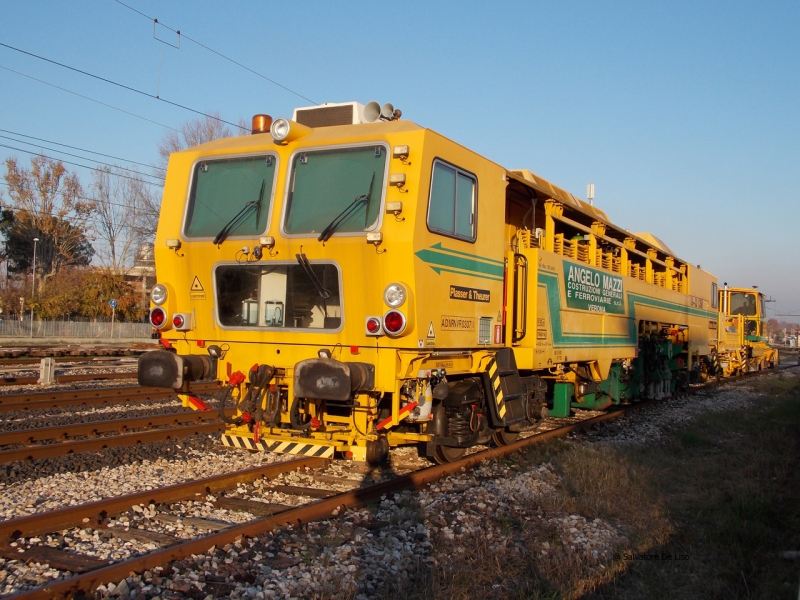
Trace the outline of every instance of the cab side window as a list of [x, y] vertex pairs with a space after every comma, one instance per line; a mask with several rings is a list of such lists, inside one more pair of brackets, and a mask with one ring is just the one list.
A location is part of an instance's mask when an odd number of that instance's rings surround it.
[[475, 241], [476, 219], [477, 181], [474, 175], [436, 159], [434, 162], [428, 212], [428, 226], [431, 231], [469, 241]]

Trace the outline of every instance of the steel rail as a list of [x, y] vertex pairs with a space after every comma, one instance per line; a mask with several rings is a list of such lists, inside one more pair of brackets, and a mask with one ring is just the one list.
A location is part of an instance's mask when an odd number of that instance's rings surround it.
[[[108, 380], [127, 379], [136, 378], [136, 372], [131, 372], [127, 373], [103, 373], [91, 374], [69, 375], [61, 375], [55, 376], [56, 383], [65, 383]], [[2, 377], [0, 380], [0, 386], [29, 385], [38, 383], [38, 377]]]
[[[159, 400], [172, 397], [177, 397], [176, 391], [168, 388], [158, 388], [134, 386], [123, 386], [125, 387], [97, 388], [85, 390], [67, 390], [48, 392], [36, 392], [17, 394], [0, 395], [0, 413], [18, 410], [29, 410], [55, 408], [66, 406], [89, 405], [119, 404], [131, 402], [143, 402], [151, 400]], [[199, 394], [208, 394], [216, 392], [220, 386], [215, 382], [204, 382], [195, 384], [192, 388], [192, 392]]]
[[47, 512], [37, 513], [0, 522], [0, 544], [6, 544], [21, 538], [29, 538], [74, 527], [103, 527], [109, 519], [131, 509], [133, 505], [166, 504], [188, 500], [211, 493], [233, 488], [240, 483], [247, 483], [263, 478], [273, 478], [283, 473], [305, 467], [312, 468], [320, 468], [329, 464], [331, 460], [314, 457], [300, 457], [293, 459], [274, 463], [267, 465], [176, 484], [159, 489], [143, 491], [128, 495], [100, 500]]
[[[56, 356], [50, 357], [58, 364], [76, 362], [93, 363], [112, 362], [128, 358], [136, 358], [135, 354], [126, 354], [128, 355], [110, 356], [81, 356], [77, 355], [73, 356]], [[0, 370], [15, 368], [15, 365], [40, 365], [42, 359], [47, 357], [42, 357], [38, 358], [0, 358]], [[20, 367], [20, 369], [25, 369], [25, 367]], [[32, 368], [28, 366], [28, 371]]]
[[68, 440], [72, 438], [91, 436], [97, 436], [109, 433], [126, 433], [141, 429], [180, 425], [215, 420], [219, 419], [217, 410], [204, 412], [186, 410], [186, 411], [144, 416], [140, 417], [102, 420], [40, 428], [30, 428], [4, 432], [0, 432], [0, 446], [8, 446], [18, 444], [31, 445], [51, 440]]
[[[58, 366], [67, 363], [83, 363], [85, 364], [59, 366], [60, 369], [67, 369], [77, 367], [92, 368], [109, 366], [100, 363], [111, 363], [127, 359], [135, 359], [136, 357], [132, 355], [125, 356], [52, 356], [43, 358], [52, 358]], [[42, 364], [41, 358], [0, 358], [0, 371], [36, 371], [38, 366]]]
[[17, 449], [0, 451], [0, 464], [23, 460], [35, 460], [43, 458], [50, 458], [70, 454], [97, 451], [113, 447], [132, 446], [159, 441], [179, 439], [194, 435], [217, 433], [223, 431], [227, 425], [219, 420], [211, 423], [192, 424], [184, 426], [131, 433], [114, 436], [107, 436], [83, 440], [78, 440]]

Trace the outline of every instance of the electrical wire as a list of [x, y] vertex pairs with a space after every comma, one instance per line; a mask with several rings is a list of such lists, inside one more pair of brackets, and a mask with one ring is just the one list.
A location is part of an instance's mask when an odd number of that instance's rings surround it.
[[247, 130], [239, 125], [180, 104], [123, 84], [114, 81], [65, 64], [0, 42], [0, 46], [4, 47], [75, 72], [80, 73], [93, 78], [119, 87], [166, 103], [188, 111], [213, 119], [240, 129]]
[[[18, 213], [25, 212], [40, 217], [49, 217], [54, 219], [69, 220], [69, 215], [58, 215], [53, 213], [40, 210], [32, 210], [0, 202], [0, 210], [6, 210], [13, 213]], [[97, 216], [87, 216], [83, 217], [86, 224], [95, 224], [89, 226], [93, 228], [83, 232], [89, 242], [97, 241], [96, 237], [88, 235], [93, 231], [97, 233], [97, 228], [101, 228], [105, 226], [107, 221]], [[119, 203], [107, 202], [107, 204], [127, 208], [129, 208]], [[96, 200], [80, 196], [76, 196], [77, 199], [92, 201]], [[140, 230], [139, 227], [134, 225], [130, 227], [134, 231]], [[63, 191], [55, 194], [54, 196], [63, 195]], [[8, 184], [0, 182], [0, 184], [10, 188]]]
[[[27, 212], [38, 217], [49, 217], [54, 219], [69, 220], [69, 218], [65, 216], [61, 216], [43, 211], [31, 211], [9, 205], [3, 205], [0, 202], [0, 209], [12, 212]], [[88, 223], [96, 223], [101, 225], [105, 222], [101, 218], [94, 216], [88, 216], [84, 219]]]
[[[77, 163], [48, 156], [42, 153], [29, 151], [4, 144], [0, 144], [0, 147], [6, 148], [22, 152], [36, 156], [41, 156], [50, 160], [54, 160], [95, 171], [102, 172], [107, 172], [103, 169], [100, 169]], [[137, 181], [143, 181], [140, 179], [120, 174], [116, 174], [116, 176]], [[165, 187], [161, 184], [150, 182], [146, 182], [150, 185], [158, 187]]]
[[[0, 135], [0, 138], [12, 140], [16, 142], [39, 147], [49, 151], [58, 153], [86, 160], [89, 158], [74, 154], [65, 151], [38, 145], [33, 143], [15, 139], [8, 136]], [[158, 176], [142, 173], [136, 169], [132, 169], [100, 161], [94, 161], [98, 164], [139, 174], [144, 177], [148, 177], [156, 179], [160, 179]]]
[[100, 101], [48, 82], [7, 67], [0, 65], [0, 69], [5, 70], [54, 88], [79, 97], [101, 105], [159, 126], [182, 134], [180, 130], [145, 117], [106, 103]]
[[[80, 200], [88, 202], [98, 202], [97, 198], [92, 198], [84, 196], [79, 196], [77, 195], [73, 198]], [[128, 206], [123, 204], [112, 202], [107, 200], [102, 202], [110, 206], [114, 206], [122, 208], [128, 208]], [[24, 208], [9, 205], [5, 207], [10, 210], [29, 210]], [[63, 191], [59, 191], [54, 194], [54, 197], [63, 196], [65, 192]], [[12, 187], [9, 184], [4, 182], [0, 182], [0, 185], [10, 188]], [[143, 181], [141, 182], [147, 185], [150, 182]], [[54, 214], [49, 216], [55, 216]]]
[[226, 60], [275, 85], [287, 91], [296, 96], [314, 104], [319, 104], [305, 96], [239, 62], [204, 44], [192, 38], [178, 30], [176, 30], [132, 7], [119, 0], [114, 1], [149, 20], [160, 25], [186, 39]]
[[[166, 169], [149, 164], [126, 159], [119, 157], [98, 152], [49, 140], [32, 136], [11, 131], [0, 128], [0, 132], [8, 133], [14, 135], [65, 147], [105, 157], [123, 161], [129, 163], [147, 167], [162, 171], [165, 171]], [[35, 145], [21, 140], [13, 140], [28, 144]]]

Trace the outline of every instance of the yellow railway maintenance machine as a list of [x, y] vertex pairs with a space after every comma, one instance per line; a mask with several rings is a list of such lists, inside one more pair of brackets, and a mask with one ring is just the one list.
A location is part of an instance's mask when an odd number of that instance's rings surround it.
[[779, 363], [778, 351], [767, 343], [765, 300], [764, 295], [755, 288], [728, 288], [726, 283], [719, 291], [720, 314], [716, 355], [719, 365], [718, 372], [724, 376], [732, 376], [751, 371], [773, 368]]
[[649, 234], [633, 234], [611, 223], [603, 212], [528, 171], [510, 171], [428, 129], [405, 120], [389, 105], [346, 103], [295, 109], [293, 120], [254, 116], [253, 135], [221, 139], [171, 155], [155, 246], [158, 283], [152, 291], [151, 321], [166, 349], [145, 354], [139, 361], [139, 384], [177, 388], [186, 407], [211, 409], [191, 392], [191, 382], [214, 377], [222, 381], [219, 412], [229, 425], [222, 442], [241, 448], [319, 456], [339, 454], [374, 463], [385, 458], [391, 445], [416, 444], [437, 462], [453, 461], [477, 443], [508, 444], [547, 415], [566, 417], [575, 409], [598, 409], [640, 398], [661, 398], [709, 374], [711, 344], [717, 330], [716, 277], [677, 258], [665, 244]]

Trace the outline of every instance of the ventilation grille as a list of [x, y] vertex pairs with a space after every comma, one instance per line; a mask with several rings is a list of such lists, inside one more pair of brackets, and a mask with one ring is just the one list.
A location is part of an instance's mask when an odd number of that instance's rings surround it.
[[313, 128], [340, 125], [350, 125], [356, 122], [354, 118], [354, 113], [355, 105], [345, 105], [324, 107], [305, 109], [297, 109], [295, 114], [296, 118], [296, 122]]
[[478, 344], [485, 345], [492, 343], [491, 331], [492, 325], [492, 317], [481, 317], [479, 320], [479, 335]]

